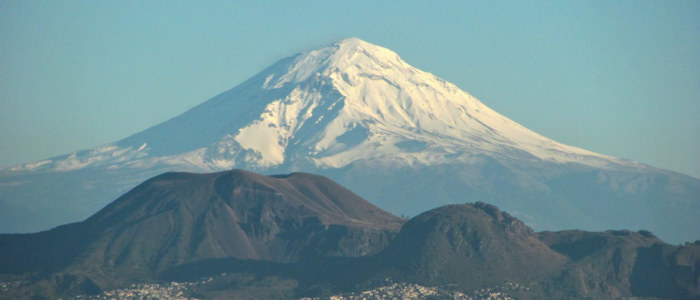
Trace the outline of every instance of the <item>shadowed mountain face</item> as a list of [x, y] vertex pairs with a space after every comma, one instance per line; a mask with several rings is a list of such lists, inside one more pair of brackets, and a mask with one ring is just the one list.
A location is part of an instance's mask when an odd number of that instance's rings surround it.
[[336, 256], [351, 257], [373, 254], [382, 249], [399, 229], [403, 220], [381, 210], [339, 185], [321, 176], [299, 173], [283, 176], [265, 176], [240, 170], [209, 174], [167, 173], [148, 180], [83, 222], [62, 226], [53, 230], [36, 234], [0, 236], [0, 273], [51, 272], [62, 271], [87, 275], [100, 286], [111, 285], [123, 281], [152, 278], [167, 268], [207, 259], [226, 258], [287, 263], [310, 257]]
[[383, 257], [398, 271], [397, 276], [432, 286], [437, 285], [457, 284], [468, 289], [473, 289], [497, 285], [504, 281], [525, 282], [540, 279], [563, 268], [569, 259], [550, 248], [538, 239], [534, 231], [519, 220], [491, 205], [480, 203], [461, 205], [450, 205], [426, 212], [408, 221], [394, 241], [379, 257]]
[[[149, 264], [181, 264], [186, 256], [190, 259], [228, 257], [285, 262], [295, 261], [307, 255], [326, 255], [359, 256], [373, 253], [373, 246], [382, 246], [385, 241], [372, 246], [373, 238], [385, 239], [384, 231], [397, 231], [403, 221], [381, 210], [339, 185], [323, 177], [307, 174], [297, 173], [286, 176], [269, 177], [238, 170], [211, 174], [168, 173], [151, 179], [108, 206], [84, 222], [86, 226], [96, 228], [105, 233], [100, 239], [107, 241], [129, 240], [138, 245], [140, 236], [146, 241], [156, 236], [162, 237], [157, 248], [142, 250], [155, 253]], [[126, 249], [103, 249], [117, 258]], [[349, 239], [365, 240], [356, 247]]]
[[[700, 295], [700, 243], [675, 246], [667, 244], [648, 232], [613, 231], [599, 232], [569, 231], [536, 233], [517, 219], [491, 205], [476, 202], [472, 204], [444, 206], [424, 213], [406, 222], [399, 233], [384, 250], [374, 256], [354, 258], [329, 258], [274, 265], [252, 261], [218, 260], [178, 268], [169, 274], [171, 279], [197, 278], [213, 274], [238, 272], [246, 270], [259, 278], [279, 278], [296, 282], [298, 286], [290, 293], [298, 296], [325, 296], [343, 291], [367, 290], [393, 282], [408, 282], [428, 286], [436, 286], [468, 293], [483, 289], [499, 290], [502, 286], [511, 286], [504, 291], [510, 296], [519, 299], [611, 299], [640, 297], [646, 299], [697, 299]], [[240, 293], [249, 287], [240, 283], [235, 293]], [[218, 295], [208, 293], [207, 288], [202, 288], [204, 295]], [[211, 284], [214, 289], [222, 284]]]
[[544, 232], [537, 234], [543, 242], [572, 260], [572, 266], [548, 282], [549, 286], [557, 287], [556, 291], [550, 290], [554, 296], [559, 298], [585, 295], [592, 298], [647, 297], [655, 297], [669, 299], [700, 299], [700, 241], [679, 246], [674, 246], [664, 243], [648, 231], [633, 232], [627, 231], [588, 232], [580, 231], [562, 231], [560, 232]]
[[431, 210], [409, 220], [389, 246], [372, 259], [371, 265], [382, 266], [372, 271], [382, 277], [390, 277], [398, 281], [414, 282], [427, 286], [451, 286], [466, 291], [495, 287], [511, 282], [525, 289], [507, 291], [509, 295], [521, 299], [616, 299], [622, 297], [643, 297], [667, 299], [700, 299], [700, 242], [677, 247], [665, 243], [649, 232], [613, 231], [598, 232], [570, 231], [536, 233], [519, 220], [491, 205], [478, 202], [474, 204], [450, 205]]

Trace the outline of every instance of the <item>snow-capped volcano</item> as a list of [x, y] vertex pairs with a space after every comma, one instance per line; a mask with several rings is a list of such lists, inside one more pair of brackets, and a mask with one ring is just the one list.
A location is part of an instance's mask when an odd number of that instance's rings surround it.
[[238, 87], [212, 99], [178, 117], [114, 144], [44, 162], [18, 166], [13, 169], [43, 168], [65, 170], [96, 166], [106, 166], [110, 168], [149, 166], [155, 164], [190, 165], [194, 168], [209, 171], [234, 168], [246, 168], [262, 170], [287, 164], [309, 164], [321, 168], [340, 168], [359, 160], [380, 159], [386, 162], [429, 165], [468, 161], [476, 155], [523, 159], [538, 159], [556, 162], [574, 162], [598, 167], [631, 164], [626, 161], [561, 144], [538, 134], [495, 112], [467, 93], [450, 83], [410, 66], [392, 51], [351, 37], [327, 47], [282, 60]]
[[[297, 171], [319, 173], [330, 177], [383, 208], [397, 214], [411, 215], [447, 203], [486, 201], [504, 208], [537, 229], [577, 228], [595, 230], [614, 228], [649, 229], [663, 237], [681, 240], [700, 238], [700, 220], [689, 212], [700, 211], [700, 180], [626, 160], [603, 155], [559, 143], [538, 134], [499, 114], [454, 85], [409, 65], [392, 51], [353, 37], [320, 49], [299, 54], [279, 61], [236, 87], [209, 100], [172, 119], [117, 142], [59, 157], [0, 170], [0, 232], [37, 230], [86, 217], [143, 180], [165, 171], [193, 171], [206, 172], [236, 168], [247, 169], [270, 174]], [[33, 223], [25, 220], [37, 214], [42, 217]], [[698, 228], [690, 232], [681, 228]]]

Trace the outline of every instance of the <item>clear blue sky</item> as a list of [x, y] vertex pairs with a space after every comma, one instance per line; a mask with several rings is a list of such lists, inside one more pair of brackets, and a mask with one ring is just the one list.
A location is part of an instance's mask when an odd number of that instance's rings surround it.
[[0, 6], [0, 166], [38, 160], [115, 141], [168, 119], [245, 80], [281, 58], [353, 36], [394, 50], [408, 63], [450, 81], [499, 112], [536, 131], [555, 140], [605, 154], [622, 157], [700, 177], [700, 1], [282, 1], [1, 1]]

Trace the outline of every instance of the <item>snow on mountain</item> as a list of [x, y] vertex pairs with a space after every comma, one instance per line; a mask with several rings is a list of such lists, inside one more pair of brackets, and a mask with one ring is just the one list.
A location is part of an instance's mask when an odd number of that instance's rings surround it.
[[119, 142], [37, 163], [14, 166], [10, 170], [28, 170], [45, 169], [64, 171], [89, 167], [147, 167], [157, 164], [184, 166], [204, 171], [227, 169], [238, 167], [262, 170], [281, 165], [292, 160], [305, 160], [320, 168], [339, 168], [358, 160], [380, 158], [409, 165], [418, 164], [426, 165], [469, 161], [475, 154], [545, 160], [561, 163], [571, 162], [598, 167], [630, 166], [634, 163], [561, 144], [538, 134], [495, 112], [473, 97], [452, 84], [411, 66], [390, 50], [351, 37], [324, 48], [297, 55], [281, 61], [239, 86], [208, 101], [178, 117]]
[[694, 212], [700, 211], [700, 180], [680, 174], [562, 144], [540, 135], [499, 114], [456, 86], [407, 64], [395, 52], [351, 37], [326, 47], [282, 59], [248, 80], [174, 118], [114, 143], [37, 162], [0, 169], [0, 232], [34, 231], [85, 218], [144, 180], [166, 171], [207, 172], [239, 168], [267, 174], [301, 171], [325, 175], [356, 192], [362, 197], [395, 214], [412, 215], [445, 204], [482, 201], [500, 206], [538, 230], [577, 229], [593, 230], [620, 229], [647, 229], [673, 242], [700, 238], [700, 221]]

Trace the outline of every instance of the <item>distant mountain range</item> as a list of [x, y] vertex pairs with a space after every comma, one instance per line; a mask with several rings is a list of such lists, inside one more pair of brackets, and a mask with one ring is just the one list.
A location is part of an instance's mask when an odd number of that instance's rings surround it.
[[700, 239], [700, 179], [565, 145], [542, 136], [499, 114], [456, 86], [411, 66], [390, 50], [352, 38], [318, 49], [283, 59], [234, 88], [211, 99], [172, 119], [119, 141], [91, 149], [0, 170], [0, 232], [33, 232], [84, 219], [145, 179], [167, 171], [209, 172], [238, 168], [273, 174], [301, 171], [324, 175], [344, 185], [391, 213], [411, 216], [445, 204], [484, 201], [501, 206], [537, 230], [630, 228], [651, 230], [667, 241], [676, 243]]
[[506, 286], [508, 295], [520, 299], [613, 299], [624, 297], [700, 299], [700, 242], [678, 246], [666, 244], [649, 232], [613, 231], [600, 232], [568, 231], [537, 233], [518, 219], [492, 205], [483, 203], [448, 205], [425, 212], [407, 221], [382, 210], [325, 177], [303, 173], [280, 176], [265, 176], [240, 170], [207, 174], [166, 173], [147, 180], [84, 221], [65, 225], [41, 233], [0, 235], [0, 298], [47, 298], [110, 295], [133, 284], [170, 284], [181, 292], [180, 296], [208, 298], [293, 298], [305, 296], [320, 297], [396, 284], [418, 284], [470, 295], [484, 289], [498, 290]]

